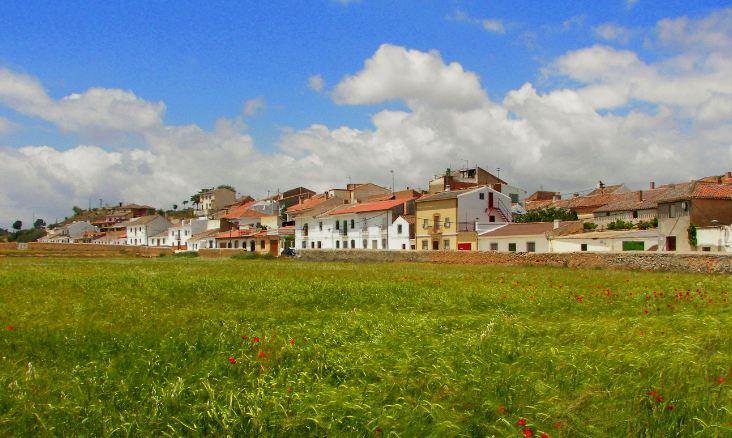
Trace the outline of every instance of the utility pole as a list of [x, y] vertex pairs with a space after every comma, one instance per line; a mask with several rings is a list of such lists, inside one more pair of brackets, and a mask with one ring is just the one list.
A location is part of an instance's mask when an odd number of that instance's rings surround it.
[[501, 170], [499, 166], [497, 169], [497, 175], [496, 175], [499, 180], [500, 178], [500, 170]]
[[392, 178], [392, 187], [391, 185], [392, 191], [392, 195], [394, 195], [395, 191], [395, 179], [394, 170], [390, 170], [390, 171]]

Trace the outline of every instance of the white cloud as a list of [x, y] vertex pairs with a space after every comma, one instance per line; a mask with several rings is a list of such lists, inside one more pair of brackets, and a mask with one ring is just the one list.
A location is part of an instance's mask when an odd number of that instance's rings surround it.
[[478, 18], [472, 17], [464, 11], [458, 9], [453, 14], [446, 17], [447, 20], [462, 22], [471, 24], [482, 27], [485, 30], [493, 33], [504, 34], [506, 31], [505, 26], [502, 20], [494, 18]]
[[[342, 105], [378, 104], [390, 101], [403, 102], [402, 110], [376, 110], [369, 130], [316, 124], [301, 130], [286, 130], [273, 153], [257, 150], [242, 121], [221, 118], [210, 132], [195, 125], [173, 126], [163, 123], [164, 104], [148, 102], [128, 91], [96, 88], [63, 99], [50, 98], [36, 78], [6, 70], [0, 71], [0, 103], [19, 112], [55, 123], [62, 131], [85, 132], [89, 130], [131, 133], [141, 140], [133, 147], [112, 149], [87, 143], [63, 151], [45, 145], [0, 150], [0, 224], [20, 217], [26, 222], [33, 212], [49, 220], [68, 211], [72, 204], [85, 205], [90, 199], [143, 202], [163, 206], [179, 203], [200, 187], [229, 182], [245, 193], [260, 194], [301, 184], [319, 190], [344, 184], [348, 179], [389, 184], [388, 168], [400, 172], [399, 180], [413, 187], [424, 187], [429, 176], [466, 158], [490, 170], [501, 166], [501, 176], [530, 190], [539, 187], [564, 191], [589, 187], [596, 179], [646, 186], [646, 180], [679, 181], [728, 170], [732, 149], [732, 64], [727, 46], [710, 37], [726, 33], [720, 12], [703, 18], [660, 22], [654, 32], [670, 54], [649, 61], [632, 51], [598, 45], [562, 54], [548, 66], [548, 83], [569, 83], [573, 85], [540, 91], [531, 82], [507, 93], [501, 102], [490, 100], [477, 75], [434, 51], [420, 51], [392, 45], [381, 45], [360, 69], [334, 85], [333, 100]], [[692, 47], [667, 35], [672, 24], [698, 45]], [[123, 107], [143, 114], [127, 114]]]
[[630, 40], [633, 33], [631, 30], [619, 25], [612, 23], [604, 23], [593, 28], [594, 33], [601, 38], [608, 41], [616, 41], [623, 44], [627, 44]]
[[317, 74], [315, 75], [311, 75], [308, 79], [308, 84], [309, 88], [318, 93], [319, 93], [324, 89], [325, 83], [325, 82], [321, 75]]
[[467, 72], [456, 62], [445, 64], [437, 51], [423, 52], [402, 47], [385, 44], [380, 46], [374, 55], [366, 61], [364, 69], [352, 76], [345, 77], [336, 87], [333, 96], [336, 102], [343, 104], [371, 104], [394, 100], [403, 100], [411, 106], [427, 106], [437, 108], [454, 108], [465, 109], [478, 107], [486, 101], [486, 96], [475, 73]]
[[254, 115], [259, 111], [266, 107], [266, 100], [262, 97], [258, 97], [256, 98], [247, 100], [244, 104], [242, 112], [245, 116], [250, 117]]
[[16, 124], [3, 117], [0, 117], [0, 135], [8, 133], [16, 128]]

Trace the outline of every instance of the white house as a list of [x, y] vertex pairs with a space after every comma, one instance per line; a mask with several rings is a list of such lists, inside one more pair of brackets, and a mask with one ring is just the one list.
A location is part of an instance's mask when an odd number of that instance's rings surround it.
[[507, 224], [495, 229], [480, 233], [478, 237], [478, 251], [516, 252], [532, 252], [543, 253], [550, 252], [550, 232], [556, 234], [580, 231], [583, 224], [579, 221], [561, 222], [557, 220], [552, 222], [514, 223]]
[[[396, 220], [405, 214], [414, 213], [414, 197], [382, 200], [345, 205], [334, 209], [318, 217], [318, 233], [322, 233], [323, 248], [338, 249], [372, 249], [407, 250], [411, 249], [409, 227], [409, 223], [403, 217], [397, 224]], [[321, 232], [320, 223], [324, 224]]]
[[169, 228], [166, 232], [166, 239], [167, 243], [163, 243], [163, 245], [172, 246], [178, 249], [183, 249], [187, 248], [187, 242], [191, 236], [206, 230], [208, 223], [208, 219], [202, 218], [204, 219], [183, 219], [178, 223]]
[[52, 243], [74, 243], [75, 240], [83, 237], [86, 232], [98, 232], [99, 230], [97, 227], [86, 221], [76, 221], [52, 230], [52, 232], [40, 239], [39, 242]]
[[698, 227], [697, 230], [697, 246], [704, 252], [723, 252], [732, 253], [732, 226], [728, 225], [720, 225], [722, 226]]
[[197, 251], [200, 249], [205, 249], [216, 248], [216, 242], [215, 237], [220, 231], [220, 229], [216, 228], [214, 229], [209, 229], [195, 234], [190, 237], [186, 242], [187, 250], [192, 251]]
[[150, 215], [148, 216], [143, 216], [131, 219], [123, 224], [126, 231], [127, 245], [153, 245], [152, 240], [148, 241], [148, 239], [158, 235], [165, 231], [172, 226], [171, 222], [159, 215]]
[[550, 252], [555, 252], [559, 253], [568, 252], [581, 252], [585, 251], [600, 252], [643, 251], [657, 251], [660, 238], [657, 228], [649, 230], [605, 231], [598, 231], [561, 236], [551, 237], [549, 242]]

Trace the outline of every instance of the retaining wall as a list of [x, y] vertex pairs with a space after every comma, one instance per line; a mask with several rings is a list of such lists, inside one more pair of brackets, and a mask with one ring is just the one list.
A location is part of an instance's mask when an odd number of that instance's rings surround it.
[[367, 250], [300, 250], [298, 254], [300, 259], [308, 261], [384, 262], [422, 262], [448, 264], [483, 264], [528, 265], [589, 268], [604, 268], [661, 271], [724, 273], [732, 274], [732, 255], [708, 254], [636, 253], [524, 253], [473, 252], [451, 251], [389, 251]]

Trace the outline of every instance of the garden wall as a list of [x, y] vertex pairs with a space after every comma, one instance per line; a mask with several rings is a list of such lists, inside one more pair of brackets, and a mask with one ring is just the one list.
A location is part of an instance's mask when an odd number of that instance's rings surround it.
[[[19, 247], [19, 251], [13, 251], [13, 255], [22, 256], [68, 256], [89, 257], [126, 256], [157, 257], [162, 254], [170, 255], [174, 252], [172, 248], [160, 247], [147, 247], [137, 246], [115, 245], [81, 244], [49, 243], [31, 242]], [[9, 249], [16, 249], [15, 247], [9, 248], [2, 246], [0, 250]]]
[[17, 243], [15, 242], [3, 242], [1, 243], [0, 244], [0, 250], [13, 250], [17, 249]]
[[652, 253], [549, 253], [542, 254], [526, 253], [471, 252], [449, 251], [385, 251], [363, 250], [301, 250], [297, 253], [302, 260], [311, 261], [383, 262], [425, 262], [447, 264], [482, 264], [527, 265], [571, 267], [690, 272], [725, 273], [732, 274], [732, 255]]

